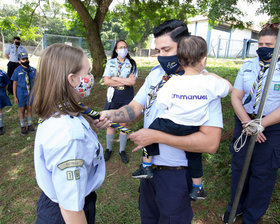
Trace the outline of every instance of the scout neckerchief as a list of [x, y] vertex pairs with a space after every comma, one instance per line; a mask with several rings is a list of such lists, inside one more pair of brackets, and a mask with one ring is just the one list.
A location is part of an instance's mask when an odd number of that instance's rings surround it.
[[29, 68], [25, 69], [24, 67], [25, 76], [26, 84], [26, 86], [28, 94], [29, 96], [30, 92], [30, 83], [29, 72]]
[[[99, 119], [100, 117], [100, 113], [93, 110], [89, 108], [86, 109], [86, 110], [81, 113], [87, 115], [90, 117], [95, 120], [95, 119]], [[116, 123], [112, 123], [111, 121], [110, 126], [111, 127], [117, 129], [121, 131], [126, 134], [130, 134], [134, 132], [133, 131], [127, 128]], [[44, 120], [44, 119], [39, 118], [38, 123], [39, 124], [45, 121]], [[85, 105], [83, 103], [79, 102], [79, 106], [80, 105], [84, 107]], [[61, 111], [62, 109], [62, 107], [60, 103], [58, 106]]]
[[120, 77], [121, 75], [121, 69], [125, 62], [125, 60], [122, 62], [121, 63], [117, 57], [118, 67], [117, 77]]
[[246, 99], [243, 104], [244, 105], [250, 102], [251, 100], [256, 87], [257, 85], [257, 90], [255, 102], [253, 106], [253, 108], [254, 110], [257, 104], [258, 104], [260, 99], [261, 87], [263, 79], [263, 76], [265, 72], [270, 65], [270, 63], [264, 63], [264, 62], [260, 60], [259, 62], [261, 67], [261, 69], [256, 80], [255, 81], [253, 85], [249, 95]]
[[168, 75], [168, 74], [164, 73], [166, 74], [162, 77], [162, 79], [155, 87], [151, 94], [148, 95], [149, 98], [148, 99], [146, 102], [144, 109], [145, 113], [145, 116], [148, 117], [151, 108], [157, 97], [157, 93], [159, 89], [163, 87], [163, 86], [173, 75], [178, 76], [182, 75], [185, 72], [183, 71], [178, 73]]

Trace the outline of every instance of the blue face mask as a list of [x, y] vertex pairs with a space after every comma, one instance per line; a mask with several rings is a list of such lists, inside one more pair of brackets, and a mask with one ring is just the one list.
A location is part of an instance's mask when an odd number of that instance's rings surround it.
[[174, 56], [158, 56], [158, 60], [160, 64], [163, 69], [168, 75], [173, 74], [176, 72], [179, 67], [180, 66], [178, 60], [178, 56], [176, 55], [172, 55]]
[[261, 59], [266, 61], [271, 59], [272, 57], [272, 53], [273, 55], [274, 48], [262, 47], [260, 49], [259, 47], [257, 51], [256, 51], [258, 55], [260, 58]]

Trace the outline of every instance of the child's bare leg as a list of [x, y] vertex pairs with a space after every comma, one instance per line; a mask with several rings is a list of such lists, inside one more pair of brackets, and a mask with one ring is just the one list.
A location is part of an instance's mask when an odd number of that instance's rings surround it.
[[137, 179], [144, 178], [148, 179], [153, 178], [153, 171], [151, 162], [152, 160], [152, 156], [149, 156], [148, 158], [145, 156], [143, 156], [142, 159], [142, 163], [139, 169], [135, 171], [132, 175], [133, 178], [139, 178]]
[[142, 159], [143, 159], [143, 162], [147, 163], [151, 163], [152, 159], [152, 156], [149, 156], [148, 158], [144, 156]]
[[194, 185], [201, 185], [202, 183], [202, 178], [192, 178], [192, 181]]
[[18, 113], [20, 121], [20, 123], [21, 127], [25, 127], [25, 119], [24, 121], [25, 115], [25, 107], [19, 107]]

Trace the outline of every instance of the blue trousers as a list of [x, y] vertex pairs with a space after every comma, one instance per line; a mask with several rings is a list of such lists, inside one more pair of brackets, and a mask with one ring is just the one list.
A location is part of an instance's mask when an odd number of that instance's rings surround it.
[[190, 224], [193, 217], [193, 214], [189, 196], [189, 189], [191, 189], [192, 182], [190, 176], [188, 168], [181, 170], [154, 170], [154, 177], [151, 179], [141, 179], [139, 191], [139, 206], [141, 217], [141, 224]]
[[[265, 143], [258, 143], [256, 142], [251, 161], [237, 210], [237, 214], [243, 211], [243, 224], [256, 224], [260, 218], [264, 215], [269, 205], [272, 194], [276, 181], [278, 168], [280, 167], [280, 124], [275, 124], [265, 129], [263, 133], [267, 139]], [[231, 194], [231, 200], [228, 205], [228, 211], [232, 210], [231, 209], [236, 191], [243, 166], [244, 161], [250, 138], [248, 138], [246, 144], [239, 152], [235, 152], [233, 148], [233, 143], [230, 148], [232, 156], [232, 171]], [[239, 137], [242, 130], [242, 125], [238, 118], [235, 115], [235, 125], [233, 142]]]
[[[52, 201], [42, 192], [37, 204], [37, 216], [36, 223], [34, 224], [65, 224], [65, 223], [60, 210], [59, 204]], [[96, 200], [97, 197], [95, 192], [90, 193], [85, 199], [84, 211], [87, 221], [88, 224], [94, 224], [95, 222], [95, 216], [96, 210], [95, 206]]]

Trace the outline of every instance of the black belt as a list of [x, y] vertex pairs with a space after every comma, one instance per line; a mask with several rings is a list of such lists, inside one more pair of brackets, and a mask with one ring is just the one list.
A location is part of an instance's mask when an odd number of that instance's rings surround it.
[[[249, 114], [248, 112], [248, 116], [252, 119], [256, 119], [257, 118], [257, 114]], [[262, 118], [264, 117], [266, 116], [262, 116]]]
[[181, 170], [188, 169], [188, 167], [182, 166], [175, 166], [177, 167], [169, 166], [154, 165], [152, 165], [152, 168], [155, 170]]

